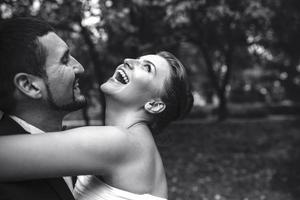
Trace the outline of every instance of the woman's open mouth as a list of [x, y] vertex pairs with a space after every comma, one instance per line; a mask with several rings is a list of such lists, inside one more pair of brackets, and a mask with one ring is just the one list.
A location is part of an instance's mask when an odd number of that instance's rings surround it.
[[120, 68], [116, 71], [115, 75], [115, 79], [119, 82], [123, 84], [127, 84], [129, 83], [129, 79], [127, 74], [126, 74], [125, 70], [124, 70], [121, 68]]

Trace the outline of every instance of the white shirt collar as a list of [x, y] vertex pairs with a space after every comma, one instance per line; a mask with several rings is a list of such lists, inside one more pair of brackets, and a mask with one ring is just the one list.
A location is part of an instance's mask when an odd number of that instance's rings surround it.
[[32, 134], [36, 134], [45, 133], [45, 132], [34, 126], [30, 124], [22, 119], [18, 117], [13, 115], [8, 115], [17, 123], [26, 131]]

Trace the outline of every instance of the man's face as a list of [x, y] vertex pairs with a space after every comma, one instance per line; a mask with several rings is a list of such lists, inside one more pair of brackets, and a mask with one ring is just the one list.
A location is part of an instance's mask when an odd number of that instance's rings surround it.
[[82, 65], [74, 58], [70, 54], [69, 49], [66, 43], [58, 36], [53, 32], [51, 32], [39, 38], [39, 40], [46, 50], [47, 54], [45, 66], [46, 78], [45, 78], [46, 93], [46, 97], [48, 102], [55, 110], [68, 111], [74, 111], [80, 109], [86, 105], [86, 100], [84, 96], [81, 92], [79, 88], [79, 82], [78, 84], [79, 77], [84, 71]]

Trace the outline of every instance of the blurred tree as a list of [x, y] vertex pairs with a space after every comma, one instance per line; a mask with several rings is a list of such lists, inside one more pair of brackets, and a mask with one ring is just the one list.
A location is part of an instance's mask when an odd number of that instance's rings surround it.
[[130, 0], [132, 1], [124, 0], [115, 0], [111, 2], [111, 6], [103, 10], [105, 19], [103, 20], [105, 29], [108, 35], [107, 46], [108, 55], [119, 57], [119, 59], [124, 59], [124, 57], [136, 57], [146, 53], [153, 53], [162, 49], [168, 50], [176, 52], [178, 45], [178, 41], [171, 37], [172, 30], [169, 24], [163, 19], [166, 16], [165, 1], [149, 0], [150, 1]]
[[[257, 95], [250, 100], [260, 99], [267, 100], [271, 93], [278, 94], [282, 100], [282, 94], [287, 94], [290, 99], [300, 99], [299, 87], [300, 83], [299, 42], [297, 35], [299, 31], [299, 2], [292, 0], [283, 1], [277, 0], [245, 0], [241, 1], [227, 0], [149, 0], [145, 1], [139, 0], [25, 0], [21, 1], [11, 0], [6, 0], [0, 2], [0, 19], [9, 18], [15, 16], [36, 16], [47, 20], [57, 29], [64, 39], [68, 42], [76, 57], [86, 68], [86, 75], [81, 85], [88, 96], [91, 90], [97, 90], [100, 84], [112, 73], [114, 68], [123, 61], [124, 57], [137, 57], [146, 53], [152, 53], [162, 50], [167, 50], [172, 52], [180, 58], [188, 67], [193, 82], [202, 86], [195, 86], [196, 89], [202, 88], [206, 89], [205, 95], [213, 97], [215, 93], [219, 99], [218, 112], [219, 119], [224, 119], [227, 114], [227, 102], [230, 93], [242, 90], [245, 95], [235, 95], [240, 101], [249, 100], [249, 96]], [[206, 68], [207, 76], [203, 75], [202, 65]], [[84, 114], [88, 123], [88, 111], [84, 110]], [[275, 92], [279, 89], [285, 88], [285, 92]], [[210, 84], [206, 83], [209, 76]]]
[[249, 0], [240, 1], [220, 0], [209, 1], [203, 0], [169, 0], [168, 8], [168, 18], [172, 25], [176, 30], [176, 34], [182, 39], [190, 42], [198, 46], [205, 61], [206, 68], [212, 84], [219, 99], [218, 115], [220, 120], [226, 118], [227, 114], [227, 99], [226, 94], [229, 88], [230, 80], [233, 66], [242, 67], [235, 61], [240, 60], [236, 57], [241, 56], [240, 51], [246, 50], [257, 42], [256, 38], [266, 34], [270, 25], [270, 20], [272, 16], [271, 10], [263, 5], [260, 0], [251, 1]]
[[300, 2], [296, 0], [286, 0], [284, 1], [277, 0], [273, 1], [268, 1], [268, 4], [275, 13], [274, 17], [272, 21], [273, 38], [269, 42], [269, 47], [274, 55], [273, 63], [271, 63], [271, 67], [275, 68], [278, 72], [277, 75], [277, 79], [281, 85], [285, 88], [286, 96], [289, 99], [296, 102], [300, 102], [300, 41], [299, 37], [300, 27]]

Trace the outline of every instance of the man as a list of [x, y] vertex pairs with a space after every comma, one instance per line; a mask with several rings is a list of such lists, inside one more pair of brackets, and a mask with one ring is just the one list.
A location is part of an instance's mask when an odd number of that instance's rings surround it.
[[[33, 134], [45, 134], [44, 132], [61, 130], [63, 117], [67, 114], [79, 109], [86, 105], [86, 100], [80, 91], [78, 82], [79, 76], [85, 71], [80, 63], [71, 56], [69, 48], [63, 40], [55, 34], [54, 30], [46, 22], [30, 18], [17, 18], [4, 21], [0, 27], [0, 108], [4, 113], [0, 122], [0, 135], [4, 135], [8, 132], [12, 134], [26, 133]], [[71, 191], [72, 184], [66, 176], [65, 178], [56, 178], [4, 183], [0, 183], [0, 199], [25, 200], [33, 200], [37, 199], [44, 200], [74, 200]]]

